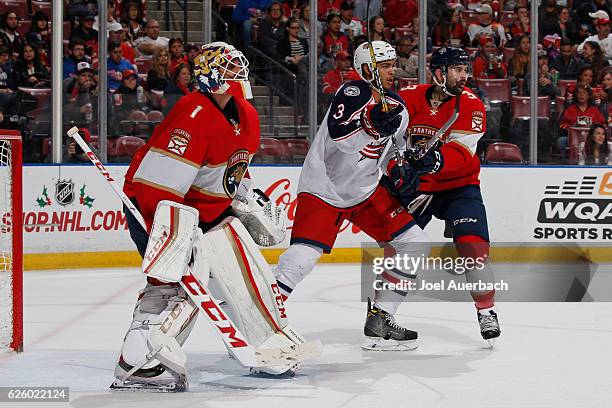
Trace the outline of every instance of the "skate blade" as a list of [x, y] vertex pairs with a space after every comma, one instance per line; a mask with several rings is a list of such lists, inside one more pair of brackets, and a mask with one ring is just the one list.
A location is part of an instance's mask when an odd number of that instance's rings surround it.
[[370, 351], [408, 351], [415, 350], [418, 346], [417, 340], [398, 341], [391, 339], [387, 340], [380, 338], [367, 338], [367, 336], [362, 345], [362, 349]]
[[491, 338], [486, 340], [488, 344], [490, 349], [493, 350], [495, 345], [496, 341], [497, 338]]
[[188, 387], [187, 383], [174, 383], [160, 384], [148, 383], [133, 381], [123, 381], [116, 379], [110, 386], [109, 388], [114, 391], [129, 392], [143, 392], [168, 393], [185, 392]]

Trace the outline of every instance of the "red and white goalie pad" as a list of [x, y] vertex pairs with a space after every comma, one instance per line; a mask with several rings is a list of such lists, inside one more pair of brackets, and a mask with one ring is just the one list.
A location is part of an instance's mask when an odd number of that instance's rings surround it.
[[177, 282], [181, 280], [192, 254], [193, 243], [198, 233], [199, 214], [197, 209], [164, 199], [158, 203], [145, 254], [143, 261], [142, 268], [144, 274], [164, 282]]
[[285, 308], [276, 280], [269, 266], [249, 233], [238, 218], [228, 216], [222, 223], [204, 234], [204, 239], [195, 241], [197, 250], [205, 254], [210, 270], [209, 288], [215, 297], [224, 300], [227, 306], [226, 311], [242, 333], [247, 337], [249, 343], [257, 347], [279, 347], [285, 345], [290, 346], [294, 344], [282, 331], [288, 324]]

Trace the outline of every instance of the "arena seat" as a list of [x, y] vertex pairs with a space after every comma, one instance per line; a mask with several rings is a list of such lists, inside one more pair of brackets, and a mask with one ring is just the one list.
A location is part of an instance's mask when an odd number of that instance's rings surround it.
[[110, 148], [109, 151], [109, 161], [118, 162], [129, 162], [137, 150], [145, 144], [144, 140], [138, 137], [132, 136], [120, 136], [115, 143], [115, 148], [111, 155]]
[[488, 146], [485, 155], [485, 163], [490, 164], [523, 164], [524, 160], [520, 148], [516, 145], [511, 143], [497, 142], [498, 143], [493, 143]]
[[19, 20], [18, 23], [17, 28], [17, 32], [23, 37], [21, 38], [26, 38], [26, 35], [30, 29], [32, 25], [32, 21], [30, 20]]
[[507, 66], [512, 57], [513, 57], [515, 52], [515, 48], [510, 48], [506, 47], [502, 49], [503, 61]]
[[162, 112], [157, 110], [151, 110], [147, 115], [148, 121], [158, 123], [163, 121], [164, 120], [164, 116]]
[[568, 127], [568, 152], [569, 164], [578, 164], [578, 155], [580, 144], [586, 142], [588, 135], [589, 131], [589, 127]]
[[305, 139], [291, 138], [286, 139], [282, 139], [281, 142], [284, 145], [287, 152], [291, 159], [291, 161], [301, 163], [305, 158], [310, 146], [309, 142]]
[[505, 27], [509, 26], [509, 25], [515, 21], [516, 21], [517, 16], [515, 12], [513, 11], [502, 11], [502, 13], [500, 19], [500, 24]]
[[45, 106], [51, 95], [51, 88], [39, 88], [23, 87], [19, 87], [18, 90], [28, 94], [36, 98], [37, 100], [37, 107], [41, 108]]
[[510, 102], [512, 94], [511, 93], [511, 85], [509, 79], [477, 79], [476, 81], [478, 85], [484, 92], [491, 102]]
[[0, 14], [4, 14], [8, 11], [14, 11], [17, 15], [18, 20], [24, 20], [29, 19], [30, 14], [28, 5], [27, 0], [0, 0]]
[[262, 137], [260, 140], [260, 147], [257, 153], [255, 154], [254, 159], [255, 162], [264, 163], [275, 163], [282, 162], [286, 163], [289, 159], [289, 155], [283, 143], [278, 140], [274, 138], [266, 137]]
[[478, 24], [478, 13], [474, 10], [465, 10], [461, 11], [461, 13], [462, 18], [463, 22], [467, 29], [470, 23], [471, 24], [473, 23]]
[[46, 2], [34, 0], [31, 1], [32, 8], [32, 12], [35, 13], [39, 11], [42, 11], [50, 20], [52, 17], [52, 3], [50, 2]]
[[139, 73], [148, 73], [152, 66], [152, 60], [149, 59], [137, 58], [136, 57], [135, 62]]
[[[531, 118], [530, 105], [531, 97], [511, 96], [512, 104], [513, 119], [520, 119], [527, 120]], [[549, 96], [538, 97], [538, 118], [549, 119], [551, 115], [551, 108], [550, 110], [551, 102]]]

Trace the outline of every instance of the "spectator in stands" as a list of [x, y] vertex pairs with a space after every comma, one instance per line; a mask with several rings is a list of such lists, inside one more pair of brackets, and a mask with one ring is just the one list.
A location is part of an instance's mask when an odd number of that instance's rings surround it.
[[344, 34], [340, 32], [341, 19], [338, 15], [330, 14], [327, 18], [327, 30], [322, 39], [323, 47], [320, 64], [323, 71], [325, 72], [332, 68], [331, 64], [335, 55], [340, 51], [344, 51], [350, 54], [352, 52], [350, 39]]
[[113, 119], [123, 120], [127, 118], [132, 111], [139, 109], [141, 110], [146, 107], [146, 99], [144, 89], [138, 83], [138, 75], [135, 71], [128, 69], [122, 72], [122, 80], [121, 84], [115, 93], [115, 95], [121, 95], [121, 102], [119, 106], [115, 106], [115, 109], [113, 113], [117, 115], [117, 117], [113, 116]]
[[70, 36], [70, 41], [79, 40], [83, 41], [85, 45], [85, 51], [87, 55], [92, 56], [97, 55], [98, 39], [98, 31], [93, 28], [93, 24], [95, 20], [95, 14], [88, 14], [83, 17], [78, 27], [71, 31]]
[[516, 20], [509, 25], [506, 29], [506, 36], [507, 42], [506, 46], [511, 47], [517, 47], [519, 37], [530, 34], [530, 26], [529, 11], [527, 6], [522, 5], [518, 6], [518, 4], [515, 9], [516, 16]]
[[62, 111], [64, 124], [75, 124], [81, 126], [89, 126], [94, 118], [97, 105], [96, 89], [96, 85], [93, 78], [93, 70], [88, 62], [83, 61], [78, 64], [77, 76], [65, 79], [63, 83], [64, 103]]
[[95, 14], [97, 10], [97, 0], [64, 0], [65, 12], [67, 19], [72, 21], [76, 19], [81, 20], [86, 16], [91, 14]]
[[[369, 16], [373, 16], [382, 15], [383, 7], [382, 0], [355, 0], [354, 2], [355, 8], [353, 12], [354, 17], [360, 20], [365, 22]], [[368, 10], [368, 2], [369, 4], [369, 13]]]
[[595, 23], [597, 32], [597, 34], [586, 38], [577, 48], [578, 53], [582, 53], [585, 44], [590, 41], [594, 41], [598, 43], [601, 47], [606, 59], [612, 60], [612, 36], [610, 33], [610, 20], [607, 18], [598, 18]]
[[169, 39], [166, 37], [160, 36], [160, 26], [157, 20], [153, 19], [149, 19], [147, 23], [145, 30], [146, 35], [135, 40], [134, 44], [139, 51], [145, 56], [151, 57], [156, 48], [168, 48]]
[[[578, 85], [576, 88], [574, 101], [564, 111], [560, 120], [560, 128], [565, 129], [576, 126], [581, 127], [589, 127], [594, 124], [599, 124], [604, 125], [606, 121], [601, 111], [595, 104], [593, 98], [593, 92], [590, 86], [582, 85]], [[561, 148], [567, 146], [567, 137], [557, 145]]]
[[0, 46], [0, 111], [5, 112], [5, 107], [10, 104], [15, 100], [15, 90], [17, 89], [16, 80], [14, 76], [8, 48], [4, 46]]
[[579, 165], [612, 165], [612, 150], [606, 136], [606, 128], [599, 124], [595, 124], [590, 127], [586, 142], [581, 142], [578, 151], [578, 161]]
[[173, 74], [177, 66], [181, 64], [185, 64], [189, 63], [188, 57], [185, 55], [184, 48], [183, 40], [180, 38], [172, 38], [169, 42], [170, 66], [170, 75]]
[[505, 33], [503, 26], [494, 22], [492, 16], [493, 11], [490, 5], [484, 4], [477, 9], [479, 24], [470, 24], [468, 28], [468, 34], [470, 42], [473, 46], [479, 46], [479, 37], [484, 36], [490, 37], [494, 40], [494, 45], [500, 47], [504, 45], [506, 41]]
[[345, 34], [348, 35], [351, 40], [360, 35], [364, 34], [364, 28], [362, 23], [360, 20], [353, 17], [353, 11], [354, 7], [353, 3], [347, 0], [344, 0], [341, 4], [340, 8], [341, 24], [340, 31]]
[[[300, 18], [299, 23], [300, 27], [298, 35], [299, 38], [302, 38], [309, 42], [311, 21], [310, 20], [310, 7], [308, 1], [300, 6]], [[320, 21], [316, 20], [315, 24], [317, 28], [316, 30], [317, 35], [314, 37], [319, 38], [322, 31], [322, 25]]]
[[[65, 147], [63, 153], [63, 163], [74, 163], [89, 162], [90, 160], [83, 150], [77, 145], [73, 138], [69, 138], [65, 140]], [[89, 130], [85, 127], [81, 127], [79, 130], [80, 134], [85, 142], [89, 144], [91, 141], [91, 134]], [[90, 144], [90, 147], [95, 154], [97, 154], [97, 149]], [[51, 158], [49, 154], [45, 161], [49, 162]]]
[[586, 66], [590, 66], [593, 70], [594, 78], [599, 78], [601, 73], [603, 69], [609, 65], [608, 61], [603, 55], [602, 49], [597, 42], [593, 41], [587, 41], [583, 47], [583, 54], [578, 63], [579, 67]]
[[514, 86], [516, 84], [518, 79], [523, 79], [529, 70], [530, 58], [530, 39], [528, 35], [522, 35], [517, 38], [517, 46], [513, 55], [509, 62], [509, 67], [508, 74]]
[[543, 0], [540, 6], [539, 11], [538, 19], [539, 31], [540, 33], [547, 32], [553, 30], [558, 21], [561, 7], [557, 5], [557, 0]]
[[266, 14], [260, 25], [258, 35], [259, 45], [263, 52], [269, 56], [277, 60], [281, 60], [277, 52], [279, 42], [286, 34], [285, 26], [282, 11], [282, 7], [281, 3], [277, 1], [273, 1], [268, 7]]
[[80, 62], [89, 62], [87, 57], [85, 53], [85, 45], [83, 41], [79, 39], [77, 39], [70, 42], [68, 48], [68, 55], [65, 56], [63, 60], [63, 79], [76, 75], [77, 65]]
[[18, 15], [13, 11], [7, 11], [0, 20], [0, 38], [4, 45], [8, 47], [11, 54], [17, 54], [21, 53], [25, 44], [25, 41], [17, 31], [18, 21]]
[[299, 18], [301, 8], [305, 1], [301, 0], [284, 0], [282, 4], [284, 18], [287, 19], [294, 17]]
[[560, 46], [561, 53], [551, 61], [551, 72], [558, 72], [560, 80], [561, 79], [567, 80], [576, 79], [579, 67], [574, 54], [574, 48], [573, 44], [569, 38], [564, 38], [561, 42], [561, 48]]
[[548, 35], [557, 34], [563, 39], [568, 39], [574, 44], [579, 43], [579, 29], [578, 25], [574, 23], [571, 18], [570, 10], [566, 7], [562, 7], [560, 11], [558, 20], [556, 25], [552, 25], [543, 29], [541, 33], [542, 37]]
[[286, 35], [278, 42], [277, 53], [279, 56], [281, 62], [291, 71], [298, 76], [298, 78], [303, 85], [307, 82], [308, 71], [307, 62], [308, 46], [307, 41], [298, 37], [299, 27], [298, 18], [292, 17], [287, 21], [286, 28]]
[[49, 19], [45, 13], [40, 10], [33, 15], [30, 29], [26, 36], [26, 41], [38, 47], [39, 51], [44, 51], [46, 55], [50, 55], [51, 34], [49, 24]]
[[112, 41], [108, 45], [109, 56], [107, 60], [107, 73], [108, 81], [107, 85], [109, 90], [114, 91], [118, 89], [121, 84], [122, 78], [122, 72], [126, 70], [133, 70], [137, 72], [137, 68], [128, 61], [127, 59], [123, 58], [120, 43]]
[[200, 48], [198, 45], [188, 43], [186, 49], [186, 55], [189, 63], [193, 71], [194, 63], [194, 59], [198, 52], [199, 52]]
[[50, 87], [50, 73], [48, 68], [40, 61], [40, 57], [37, 49], [27, 42], [21, 51], [21, 52], [13, 68], [18, 86], [29, 87]]
[[418, 6], [416, 0], [386, 0], [384, 8], [384, 19], [391, 28], [402, 27], [412, 23], [414, 17], [418, 16]]
[[[548, 96], [552, 99], [560, 94], [560, 90], [553, 82], [553, 78], [549, 70], [547, 53], [543, 50], [538, 50], [538, 96]], [[530, 96], [530, 74], [528, 71], [524, 78], [524, 96]]]
[[261, 16], [263, 12], [270, 4], [273, 0], [238, 0], [236, 6], [233, 11], [232, 18], [237, 27], [237, 33], [240, 33], [240, 37], [242, 41], [242, 47], [246, 50], [248, 47], [253, 45], [252, 36], [253, 26]]
[[113, 23], [109, 25], [109, 41], [114, 41], [119, 42], [122, 50], [122, 54], [124, 58], [134, 65], [136, 64], [135, 60], [136, 56], [136, 53], [132, 45], [129, 40], [128, 31], [127, 27], [119, 23]]
[[432, 34], [432, 41], [434, 46], [442, 46], [446, 45], [459, 46], [464, 46], [467, 42], [467, 33], [463, 25], [460, 10], [460, 8], [456, 7], [454, 8], [448, 8], [434, 28]]
[[195, 89], [191, 80], [192, 76], [191, 67], [187, 64], [182, 64], [177, 67], [172, 80], [166, 88], [164, 94], [167, 100], [166, 112], [163, 114], [167, 114], [168, 112], [181, 97], [190, 93]]
[[602, 110], [604, 113], [608, 113], [608, 121], [610, 124], [610, 117], [611, 119], [610, 111], [612, 111], [612, 67], [610, 66], [605, 68], [602, 72], [598, 81], [603, 91], [606, 95], [602, 100]]
[[326, 21], [327, 17], [331, 14], [335, 14], [340, 15], [340, 8], [342, 0], [318, 0], [317, 9], [318, 20], [322, 21]]
[[126, 24], [128, 31], [128, 37], [131, 42], [135, 41], [138, 37], [144, 36], [144, 20], [141, 9], [135, 2], [129, 2], [123, 6], [121, 15], [120, 20], [122, 24]]
[[348, 53], [344, 51], [339, 51], [334, 58], [336, 68], [327, 72], [322, 80], [322, 93], [328, 95], [332, 95], [346, 82], [360, 79], [360, 78], [357, 72], [352, 66], [352, 61]]
[[383, 17], [379, 15], [375, 15], [374, 17], [370, 18], [368, 25], [368, 34], [373, 42], [378, 40], [390, 42], [392, 40], [386, 37], [385, 32], [385, 22]]
[[492, 37], [486, 36], [480, 36], [480, 46], [473, 63], [473, 74], [474, 78], [497, 79], [507, 78], [508, 72], [507, 68], [502, 61], [497, 48]]
[[416, 44], [414, 39], [410, 36], [402, 36], [396, 48], [398, 59], [397, 68], [395, 72], [395, 78], [416, 78], [418, 74], [418, 55], [412, 55], [412, 52]]
[[153, 56], [152, 61], [152, 66], [147, 75], [147, 79], [146, 83], [148, 91], [164, 91], [171, 81], [173, 77], [170, 75], [169, 54], [165, 49], [158, 49]]
[[[592, 18], [608, 18], [609, 20], [612, 11], [607, 3], [607, 0], [585, 0], [581, 1], [575, 1], [575, 4], [579, 4], [575, 9], [575, 14], [576, 18], [580, 23], [585, 24], [590, 24]], [[601, 12], [606, 13], [605, 15], [602, 15]]]

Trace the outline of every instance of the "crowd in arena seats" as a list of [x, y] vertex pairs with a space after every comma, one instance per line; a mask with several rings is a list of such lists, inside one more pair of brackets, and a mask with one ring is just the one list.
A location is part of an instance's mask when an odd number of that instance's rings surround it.
[[[212, 6], [223, 15], [223, 8], [231, 10], [226, 19], [230, 26], [229, 41], [248, 54], [249, 47], [254, 46], [297, 76], [301, 88], [308, 83], [308, 55], [313, 37], [317, 44], [320, 115], [326, 109], [329, 99], [342, 84], [359, 77], [352, 67], [353, 50], [370, 37], [391, 42], [396, 47], [398, 58], [396, 89], [417, 82], [419, 35], [427, 35], [427, 59], [435, 48], [449, 45], [462, 47], [473, 56], [473, 78], [468, 84], [486, 104], [488, 128], [479, 153], [485, 161], [490, 143], [512, 143], [518, 145], [523, 157], [529, 153], [528, 118], [524, 111], [530, 90], [530, 37], [538, 35], [538, 93], [541, 99], [542, 118], [537, 119], [539, 130], [539, 162], [595, 164], [612, 164], [609, 143], [612, 120], [612, 38], [610, 23], [612, 0], [542, 0], [537, 24], [531, 23], [528, 0], [428, 0], [428, 16], [420, 16], [416, 0], [317, 0], [318, 19], [311, 22], [309, 0], [215, 0]], [[77, 125], [91, 134], [92, 143], [96, 146], [98, 129], [99, 58], [107, 58], [108, 112], [113, 118], [108, 124], [109, 160], [122, 160], [129, 156], [130, 149], [140, 144], [180, 97], [194, 89], [192, 63], [199, 44], [188, 44], [177, 38], [167, 38], [160, 34], [160, 22], [146, 16], [146, 0], [110, 0], [108, 11], [100, 11], [96, 0], [65, 0], [63, 65], [64, 91], [63, 125], [65, 129]], [[48, 161], [50, 122], [51, 39], [50, 8], [38, 9], [33, 0], [14, 0], [10, 3], [25, 5], [11, 8], [0, 1], [0, 127], [22, 128], [29, 123], [28, 139], [33, 142], [25, 161]], [[108, 20], [108, 50], [99, 50], [98, 33], [100, 15]], [[67, 143], [64, 156], [75, 162], [84, 157], [72, 153], [75, 148]], [[300, 97], [293, 104], [305, 115], [304, 92], [300, 91]], [[427, 18], [427, 33], [419, 33], [419, 18]], [[305, 147], [294, 140], [292, 146]]]

